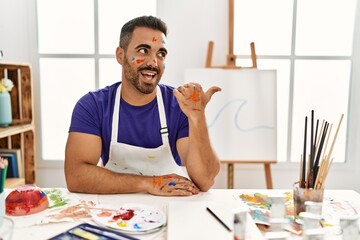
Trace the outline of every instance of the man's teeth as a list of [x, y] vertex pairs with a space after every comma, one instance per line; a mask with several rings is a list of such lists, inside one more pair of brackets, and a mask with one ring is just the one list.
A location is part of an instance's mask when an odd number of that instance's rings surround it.
[[141, 73], [144, 75], [151, 76], [149, 77], [154, 77], [155, 75], [155, 73]]

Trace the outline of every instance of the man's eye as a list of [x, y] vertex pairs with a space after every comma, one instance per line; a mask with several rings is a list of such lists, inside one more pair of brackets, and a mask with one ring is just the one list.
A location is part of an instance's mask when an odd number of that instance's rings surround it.
[[164, 58], [166, 57], [166, 53], [164, 52], [160, 52], [158, 53], [159, 57]]
[[140, 51], [138, 52], [145, 54], [147, 53], [147, 49], [143, 48], [142, 48], [138, 50]]

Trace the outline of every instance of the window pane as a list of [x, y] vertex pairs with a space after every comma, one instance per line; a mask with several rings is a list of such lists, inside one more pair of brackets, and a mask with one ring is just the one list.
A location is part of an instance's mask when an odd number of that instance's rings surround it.
[[[260, 59], [258, 59], [257, 62], [258, 69], [262, 70], [269, 69], [276, 69], [277, 71], [276, 75], [277, 75], [277, 162], [283, 162], [287, 161], [287, 150], [288, 144], [287, 140], [288, 130], [288, 120], [289, 98], [290, 69], [290, 60]], [[249, 60], [241, 59], [237, 59], [237, 66], [245, 66], [249, 65]]]
[[113, 84], [117, 82], [121, 81], [122, 73], [122, 67], [117, 61], [115, 58], [110, 59], [106, 58], [107, 59], [99, 59], [99, 87], [102, 88]]
[[98, 0], [99, 12], [99, 52], [102, 54], [115, 54], [116, 47], [119, 45], [119, 40], [121, 28], [126, 22], [135, 17], [146, 15], [156, 15], [156, 0], [134, 0], [130, 1], [108, 0]]
[[352, 52], [352, 43], [354, 28], [354, 24], [356, 4], [356, 0], [349, 0], [345, 1], [341, 0], [303, 0], [298, 2], [297, 10], [296, 49], [296, 55], [324, 55], [322, 56], [337, 55], [350, 56]]
[[293, 7], [293, 1], [285, 0], [235, 0], [234, 15], [234, 53], [238, 55], [242, 54], [250, 54], [250, 43], [254, 41], [255, 45], [256, 53], [260, 55], [289, 55], [291, 48], [291, 42]]
[[64, 160], [64, 151], [71, 119], [71, 114], [77, 100], [86, 93], [94, 89], [94, 59], [40, 59], [40, 72], [41, 106], [42, 158], [48, 160]]
[[[94, 10], [93, 1], [83, 0], [55, 0], [51, 1], [47, 0], [38, 0], [37, 3], [38, 29], [39, 53], [66, 53], [79, 54], [94, 53]], [[81, 12], [81, 18], [79, 15]]]
[[[342, 61], [328, 60], [297, 60], [295, 64], [294, 93], [293, 122], [292, 120], [292, 148], [291, 161], [299, 161], [303, 150], [305, 117], [311, 118], [311, 110], [314, 110], [315, 120], [319, 118], [319, 130], [323, 119], [333, 124], [331, 134], [326, 153], [330, 149], [331, 143], [341, 116], [344, 112], [344, 119], [343, 119], [332, 155], [334, 162], [345, 162], [345, 150], [347, 126], [347, 117], [349, 85], [351, 62], [346, 60]], [[307, 145], [307, 151], [309, 154], [309, 145]], [[308, 130], [309, 129], [309, 119], [308, 121]], [[306, 141], [309, 143], [310, 138]]]

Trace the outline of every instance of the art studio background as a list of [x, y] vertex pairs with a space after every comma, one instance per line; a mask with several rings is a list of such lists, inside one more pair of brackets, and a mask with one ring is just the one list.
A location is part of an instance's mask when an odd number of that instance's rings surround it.
[[[79, 44], [76, 31], [70, 36], [57, 35], [57, 27], [47, 29], [45, 25], [37, 24], [36, 0], [0, 0], [0, 49], [4, 53], [0, 62], [27, 63], [32, 65], [36, 150], [36, 184], [41, 187], [66, 187], [63, 166], [64, 149], [71, 112], [76, 99], [88, 91], [116, 81], [122, 73], [113, 56], [123, 21], [117, 25], [113, 23], [111, 28], [105, 28], [100, 24], [89, 32], [100, 36], [91, 46], [98, 51], [104, 51], [104, 55], [83, 53], [75, 45]], [[354, 8], [349, 13], [353, 37], [346, 51], [349, 54], [321, 53], [322, 60], [329, 60], [328, 56], [333, 56], [328, 72], [318, 81], [331, 84], [335, 75], [331, 70], [344, 63], [343, 69], [348, 69], [349, 74], [345, 81], [339, 83], [338, 91], [346, 91], [346, 96], [339, 96], [332, 88], [325, 85], [315, 95], [299, 87], [296, 77], [287, 78], [287, 83], [279, 82], [284, 76], [293, 75], [295, 70], [309, 65], [291, 65], [297, 55], [294, 49], [286, 53], [276, 52], [277, 46], [265, 46], [278, 34], [279, 42], [288, 37], [289, 50], [297, 38], [293, 35], [283, 36], [270, 26], [267, 32], [254, 37], [257, 52], [259, 69], [275, 69], [265, 62], [271, 58], [280, 61], [288, 61], [283, 66], [291, 66], [285, 71], [281, 68], [277, 69], [278, 97], [281, 93], [279, 86], [283, 87], [288, 93], [277, 99], [277, 117], [278, 125], [283, 131], [278, 134], [278, 145], [282, 146], [282, 151], [278, 155], [277, 163], [271, 165], [273, 188], [290, 189], [299, 176], [299, 162], [301, 151], [294, 150], [295, 142], [302, 142], [303, 122], [304, 112], [309, 115], [312, 108], [308, 105], [297, 102], [301, 97], [306, 100], [304, 93], [310, 93], [309, 101], [319, 99], [329, 99], [333, 101], [326, 105], [328, 109], [315, 109], [320, 120], [329, 118], [336, 127], [341, 114], [346, 113], [341, 132], [342, 137], [335, 147], [340, 152], [332, 166], [327, 181], [327, 188], [336, 189], [353, 189], [359, 192], [360, 158], [360, 129], [358, 125], [360, 118], [360, 68], [355, 66], [360, 66], [360, 5], [358, 1], [352, 0]], [[215, 41], [212, 59], [213, 66], [225, 66], [228, 52], [228, 0], [199, 0], [195, 1], [185, 0], [155, 0], [149, 2], [157, 16], [164, 20], [168, 25], [169, 30], [168, 41], [169, 54], [165, 73], [161, 82], [175, 86], [183, 84], [186, 69], [204, 67], [207, 54], [208, 41]], [[54, 64], [53, 58], [58, 56], [48, 51], [52, 46], [40, 45], [38, 33], [40, 28], [54, 31], [54, 37], [74, 42], [75, 56], [80, 59], [87, 59], [86, 63], [78, 64], [74, 59], [62, 66]], [[111, 9], [101, 8], [102, 0], [94, 0], [89, 12], [88, 3], [80, 1], [59, 1], [66, 7], [62, 8], [58, 2], [51, 2], [65, 18], [71, 19], [72, 13], [68, 8], [73, 4], [84, 4], [84, 9], [76, 14], [84, 14], [73, 25], [85, 23], [96, 11], [98, 17], [106, 17], [101, 14], [109, 10], [109, 16], [124, 15], [125, 8], [135, 9], [142, 1], [120, 1], [123, 6], [110, 13]], [[236, 164], [234, 188], [258, 189], [266, 187], [263, 165], [255, 164]], [[262, 6], [254, 17], [242, 20], [234, 18], [243, 24], [234, 26], [245, 28], [253, 22], [265, 25], [273, 19], [279, 19], [278, 25], [282, 24], [278, 13], [272, 13], [275, 8]], [[249, 46], [251, 39], [245, 36], [236, 36], [235, 45], [242, 51], [236, 54], [243, 55], [237, 63], [243, 66], [249, 65]], [[284, 9], [292, 9], [296, 2], [299, 20], [301, 7], [313, 4], [323, 4], [325, 10], [328, 5], [336, 6], [336, 2], [319, 1], [315, 3], [295, 1], [279, 0], [271, 4], [284, 5]], [[213, 188], [227, 188], [227, 165], [223, 164]], [[332, 24], [333, 34], [327, 41], [342, 41], [341, 33], [335, 32], [341, 28]], [[43, 70], [52, 68], [58, 72], [46, 83], [47, 73]], [[98, 68], [94, 70], [95, 76], [89, 75], [88, 66], [92, 66], [98, 59], [100, 63]], [[309, 57], [300, 57], [297, 61], [313, 60], [315, 64], [318, 59], [310, 54], [303, 54]], [[296, 25], [292, 20], [285, 25], [290, 34], [295, 25], [300, 29], [301, 25]], [[49, 95], [58, 96], [58, 100], [52, 106], [47, 99]], [[316, 32], [307, 31], [315, 46], [317, 43]], [[293, 12], [285, 11], [281, 16], [291, 15], [289, 19], [293, 19]], [[103, 49], [97, 44], [102, 41], [108, 42]], [[60, 58], [60, 62], [71, 56], [65, 54]], [[110, 35], [114, 38], [101, 39], [101, 35], [106, 36]], [[117, 66], [119, 75], [111, 74]], [[309, 77], [316, 69], [309, 68]], [[299, 106], [305, 105], [309, 108], [299, 110]], [[67, 102], [63, 100], [67, 96], [73, 101]], [[53, 114], [49, 114], [49, 109], [57, 109]], [[275, 51], [266, 54], [266, 48]], [[103, 22], [118, 21], [110, 18]], [[137, 15], [129, 15], [126, 20]], [[94, 36], [83, 34], [85, 38]], [[44, 7], [47, 1], [41, 1]], [[100, 74], [103, 80], [97, 80]], [[45, 20], [45, 15], [39, 16]]]

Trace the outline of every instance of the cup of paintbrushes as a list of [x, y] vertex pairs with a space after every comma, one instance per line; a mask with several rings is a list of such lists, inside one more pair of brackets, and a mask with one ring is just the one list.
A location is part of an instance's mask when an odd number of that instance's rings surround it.
[[299, 216], [300, 211], [301, 212], [305, 212], [306, 211], [306, 207], [305, 202], [309, 201], [314, 202], [321, 203], [323, 202], [324, 190], [323, 188], [319, 189], [307, 188], [302, 188], [299, 183], [300, 182], [296, 182], [293, 186], [294, 209], [294, 216]]

